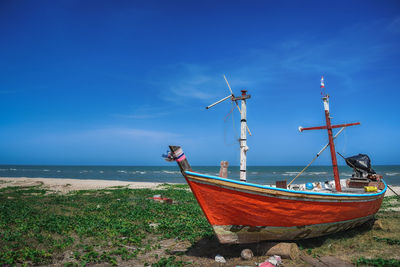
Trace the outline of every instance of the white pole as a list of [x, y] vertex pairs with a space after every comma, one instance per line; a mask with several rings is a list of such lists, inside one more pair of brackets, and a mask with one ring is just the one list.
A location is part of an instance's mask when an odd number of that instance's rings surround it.
[[247, 145], [246, 134], [247, 125], [246, 116], [246, 101], [244, 97], [246, 96], [246, 91], [242, 90], [241, 111], [241, 126], [240, 147], [240, 181], [246, 182], [246, 153], [248, 149]]
[[[224, 78], [226, 82], [231, 93], [232, 97], [234, 97], [234, 95], [229, 83], [226, 78], [224, 74]], [[241, 113], [241, 111], [239, 107], [239, 106], [236, 101], [234, 101], [239, 112]], [[250, 136], [252, 135], [250, 130], [248, 126], [246, 125], [247, 130]], [[207, 108], [208, 110], [208, 107]]]

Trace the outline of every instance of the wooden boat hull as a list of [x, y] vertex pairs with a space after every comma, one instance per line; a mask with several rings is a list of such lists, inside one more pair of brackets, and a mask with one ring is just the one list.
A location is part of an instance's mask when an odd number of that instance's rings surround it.
[[189, 171], [182, 171], [185, 178], [215, 233], [221, 243], [248, 243], [266, 240], [295, 240], [315, 237], [349, 229], [360, 225], [373, 218], [374, 214], [379, 210], [386, 190], [386, 183], [385, 189], [378, 193], [366, 194], [342, 194], [307, 192], [282, 189], [231, 180], [197, 173]]

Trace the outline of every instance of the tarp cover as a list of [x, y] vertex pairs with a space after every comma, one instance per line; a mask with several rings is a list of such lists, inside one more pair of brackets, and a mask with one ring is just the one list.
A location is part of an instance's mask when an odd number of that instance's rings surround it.
[[368, 173], [376, 174], [374, 173], [376, 173], [371, 167], [371, 162], [369, 156], [365, 154], [360, 154], [346, 158], [346, 162], [348, 166], [353, 168], [353, 166], [360, 170], [362, 170]]

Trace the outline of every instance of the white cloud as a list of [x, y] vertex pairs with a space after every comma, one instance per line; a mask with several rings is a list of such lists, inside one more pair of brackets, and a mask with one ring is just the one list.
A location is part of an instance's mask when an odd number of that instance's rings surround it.
[[137, 107], [134, 111], [128, 113], [128, 112], [124, 114], [109, 114], [112, 116], [120, 118], [131, 119], [141, 120], [148, 119], [152, 119], [164, 117], [170, 114], [171, 113], [169, 109], [167, 108], [163, 108], [159, 106], [148, 105], [144, 105], [144, 106]]
[[225, 88], [225, 83], [223, 79], [222, 74], [218, 74], [212, 71], [210, 67], [193, 64], [182, 63], [180, 64], [172, 65], [167, 67], [168, 72], [173, 72], [168, 78], [158, 85], [166, 88], [162, 92], [160, 96], [164, 101], [182, 105], [188, 104], [188, 101], [195, 101], [205, 103], [207, 103], [221, 96], [223, 92], [228, 92], [228, 88]]

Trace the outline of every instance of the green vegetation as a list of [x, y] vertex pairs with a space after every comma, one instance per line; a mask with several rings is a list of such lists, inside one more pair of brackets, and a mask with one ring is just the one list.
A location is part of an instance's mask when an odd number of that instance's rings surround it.
[[297, 242], [300, 248], [306, 253], [314, 257], [320, 257], [330, 255], [335, 255], [352, 262], [359, 266], [367, 265], [368, 266], [400, 266], [398, 255], [400, 255], [400, 211], [396, 210], [400, 207], [400, 200], [395, 196], [384, 198], [381, 208], [375, 217], [380, 221], [379, 224], [383, 227], [375, 227], [368, 223], [357, 228], [323, 237], [306, 240]]
[[[0, 190], [0, 265], [62, 263], [68, 266], [83, 265], [102, 262], [116, 265], [121, 261], [126, 261], [135, 258], [139, 255], [161, 247], [153, 243], [154, 239], [159, 240], [173, 238], [194, 242], [200, 238], [212, 235], [212, 230], [201, 211], [191, 192], [187, 190], [176, 190], [174, 186], [168, 186], [163, 190], [137, 189], [133, 190], [124, 188], [109, 190], [78, 191], [64, 195], [49, 192], [39, 187], [8, 187]], [[156, 202], [149, 198], [156, 194], [161, 194], [174, 200], [179, 204], [167, 204]], [[165, 266], [171, 262], [175, 262], [175, 258], [159, 259], [159, 266]], [[175, 265], [182, 265], [184, 262], [177, 261]], [[176, 186], [181, 189], [182, 185]]]
[[[119, 187], [103, 190], [78, 191], [63, 195], [45, 190], [41, 186], [31, 187], [9, 187], [0, 189], [0, 265], [39, 265], [54, 264], [68, 266], [84, 266], [90, 264], [164, 266], [185, 266], [194, 261], [206, 265], [215, 263], [212, 257], [190, 256], [183, 252], [192, 244], [203, 243], [204, 255], [217, 255], [217, 248], [222, 248], [213, 237], [213, 232], [187, 185], [164, 185], [156, 190], [146, 189], [130, 189]], [[400, 255], [400, 201], [394, 197], [386, 197], [377, 216], [382, 227], [373, 227], [366, 225], [358, 228], [328, 236], [296, 242], [304, 253], [316, 258], [328, 255], [336, 256], [360, 266], [400, 266], [398, 255]], [[173, 199], [174, 204], [160, 203], [148, 198], [158, 194]], [[229, 257], [237, 258], [236, 262], [241, 264], [240, 253], [235, 253]], [[183, 249], [173, 249], [176, 244], [184, 244]], [[233, 245], [226, 251], [237, 251]], [[259, 262], [266, 260], [262, 256]], [[300, 261], [294, 264], [304, 264]]]
[[399, 239], [385, 238], [375, 237], [373, 238], [377, 241], [386, 242], [387, 244], [394, 245], [400, 245], [400, 241]]
[[380, 258], [367, 259], [363, 257], [362, 257], [353, 262], [357, 265], [355, 266], [371, 266], [384, 267], [382, 266], [389, 267], [395, 267], [400, 266], [400, 260], [390, 259], [392, 260], [387, 260]]
[[162, 258], [157, 262], [152, 264], [151, 266], [154, 267], [179, 267], [183, 266], [187, 264], [190, 264], [190, 262], [178, 261], [177, 261], [175, 256], [171, 256], [167, 258], [164, 257]]

